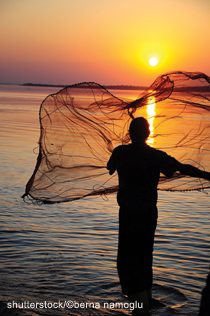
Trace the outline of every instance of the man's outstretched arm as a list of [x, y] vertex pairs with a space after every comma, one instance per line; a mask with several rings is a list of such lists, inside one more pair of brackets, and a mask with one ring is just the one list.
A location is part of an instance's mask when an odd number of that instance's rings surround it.
[[179, 163], [178, 168], [178, 172], [179, 170], [182, 174], [187, 175], [192, 177], [201, 178], [205, 179], [210, 181], [210, 172], [203, 171], [193, 166], [192, 165]]

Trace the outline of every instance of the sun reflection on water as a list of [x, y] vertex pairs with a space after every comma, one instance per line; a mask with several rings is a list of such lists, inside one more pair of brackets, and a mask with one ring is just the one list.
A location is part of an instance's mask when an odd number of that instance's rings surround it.
[[155, 101], [156, 101], [155, 97], [154, 96], [150, 96], [148, 100], [147, 108], [146, 113], [147, 111], [147, 119], [149, 123], [150, 131], [150, 135], [148, 139], [147, 140], [147, 144], [149, 145], [153, 145], [154, 141], [154, 120], [156, 113], [155, 109], [156, 105]]

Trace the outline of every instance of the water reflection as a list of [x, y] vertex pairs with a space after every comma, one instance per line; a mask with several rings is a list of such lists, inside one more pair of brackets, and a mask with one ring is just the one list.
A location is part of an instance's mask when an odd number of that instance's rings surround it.
[[155, 96], [151, 96], [148, 98], [147, 111], [146, 109], [147, 115], [147, 119], [149, 123], [150, 129], [150, 135], [148, 139], [147, 140], [147, 144], [152, 145], [153, 145], [154, 141], [154, 119], [156, 114], [155, 109], [156, 105], [155, 100], [156, 102]]

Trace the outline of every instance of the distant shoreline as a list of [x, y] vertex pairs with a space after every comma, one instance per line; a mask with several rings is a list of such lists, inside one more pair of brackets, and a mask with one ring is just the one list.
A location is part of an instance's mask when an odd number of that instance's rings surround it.
[[[107, 90], [111, 89], [109, 90], [145, 90], [149, 88], [145, 86], [141, 86], [123, 85], [104, 85], [103, 87], [107, 89]], [[175, 88], [174, 91], [177, 92], [188, 92], [192, 91], [197, 92], [210, 92], [210, 86], [191, 86], [187, 87], [183, 87]], [[42, 87], [53, 87], [64, 88], [70, 86], [74, 86], [72, 85], [63, 85], [45, 84], [41, 84], [27, 83], [23, 83], [25, 84], [21, 84], [21, 86]], [[77, 86], [76, 84], [74, 88], [82, 88], [81, 86]]]
[[[123, 85], [103, 85], [104, 88], [109, 89], [126, 90], [144, 90], [148, 88], [149, 87], [141, 86]], [[37, 84], [29, 83], [25, 83], [20, 86], [24, 86], [47, 87], [56, 87], [63, 88], [67, 87], [72, 85], [63, 85], [45, 84]], [[75, 85], [75, 88], [82, 88], [78, 85]]]

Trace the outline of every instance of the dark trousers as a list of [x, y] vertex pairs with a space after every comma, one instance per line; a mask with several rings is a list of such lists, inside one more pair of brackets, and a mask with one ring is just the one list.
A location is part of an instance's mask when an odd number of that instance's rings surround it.
[[130, 294], [139, 292], [150, 289], [152, 285], [153, 274], [152, 273], [153, 248], [155, 231], [157, 223], [157, 211], [156, 204], [149, 201], [139, 200], [137, 201], [133, 200], [131, 201], [127, 201], [120, 205], [119, 218], [119, 237], [118, 248], [117, 267], [122, 290], [124, 294]]

